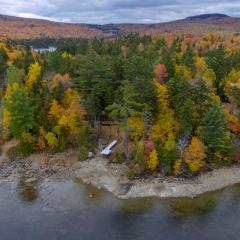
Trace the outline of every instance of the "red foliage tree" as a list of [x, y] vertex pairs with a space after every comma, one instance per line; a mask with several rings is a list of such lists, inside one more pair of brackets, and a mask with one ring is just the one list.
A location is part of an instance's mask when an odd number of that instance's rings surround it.
[[145, 139], [144, 146], [144, 159], [148, 159], [149, 156], [154, 149], [154, 143], [152, 139], [150, 138], [146, 140]]
[[154, 72], [154, 79], [161, 84], [164, 84], [165, 82], [165, 80], [168, 76], [168, 72], [164, 64], [159, 64], [155, 67]]

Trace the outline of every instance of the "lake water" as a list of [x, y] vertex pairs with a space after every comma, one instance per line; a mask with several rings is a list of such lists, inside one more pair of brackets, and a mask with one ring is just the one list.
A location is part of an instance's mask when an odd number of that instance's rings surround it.
[[36, 48], [32, 47], [33, 51], [42, 53], [51, 52], [55, 52], [57, 48], [56, 47], [42, 48]]
[[145, 239], [150, 240], [158, 239], [169, 240], [198, 240], [202, 239], [207, 240], [240, 240], [240, 185], [233, 186], [221, 191], [204, 195], [199, 198], [194, 200], [186, 199], [167, 199], [163, 200], [152, 198], [129, 200], [119, 200], [108, 193], [83, 184], [77, 180], [55, 181], [38, 184], [38, 182], [27, 184], [23, 178], [19, 183], [4, 183], [0, 185], [0, 240], [101, 240], [141, 240]]

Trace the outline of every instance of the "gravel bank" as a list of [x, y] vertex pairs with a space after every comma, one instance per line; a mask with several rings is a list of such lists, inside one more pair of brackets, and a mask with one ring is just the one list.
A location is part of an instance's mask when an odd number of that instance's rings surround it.
[[25, 159], [9, 160], [6, 155], [6, 151], [17, 143], [13, 142], [8, 142], [2, 146], [2, 153], [0, 157], [0, 183], [8, 181], [9, 182], [13, 182], [22, 177], [26, 178], [28, 182], [29, 181], [37, 180], [40, 181], [47, 179], [51, 177], [58, 177], [59, 179], [67, 177], [72, 176], [74, 171], [77, 160], [76, 155], [76, 149], [69, 149], [63, 152], [53, 154], [45, 153], [37, 153], [31, 155]]

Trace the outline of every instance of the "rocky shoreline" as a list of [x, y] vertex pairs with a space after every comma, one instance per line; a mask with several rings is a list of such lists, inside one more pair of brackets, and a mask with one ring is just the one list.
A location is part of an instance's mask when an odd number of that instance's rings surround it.
[[240, 183], [240, 167], [237, 166], [221, 168], [201, 175], [195, 179], [186, 181], [179, 181], [179, 179], [170, 178], [166, 179], [151, 177], [144, 179], [140, 179], [131, 181], [126, 177], [127, 167], [123, 165], [111, 164], [108, 159], [99, 156], [82, 162], [77, 161], [76, 154], [76, 149], [68, 149], [66, 152], [58, 153], [52, 155], [47, 153], [33, 154], [26, 159], [11, 161], [7, 160], [3, 154], [0, 158], [0, 183], [8, 181], [13, 182], [23, 176], [28, 181], [45, 181], [51, 178], [61, 180], [71, 177], [79, 179], [86, 184], [90, 184], [97, 188], [106, 190], [114, 194], [117, 198], [124, 199], [147, 197], [172, 198], [185, 197], [194, 198], [204, 193], [221, 189], [234, 184]]
[[2, 154], [0, 157], [0, 182], [12, 182], [17, 181], [20, 177], [24, 177], [28, 181], [43, 181], [49, 178], [54, 177], [58, 177], [61, 181], [61, 178], [66, 178], [64, 177], [72, 176], [75, 164], [77, 162], [76, 155], [76, 149], [69, 149], [63, 152], [54, 154], [44, 153], [37, 153], [31, 155], [25, 159], [20, 159], [11, 161], [7, 157], [5, 153], [13, 144], [9, 143], [4, 145]]
[[147, 197], [170, 198], [179, 198], [183, 197], [194, 198], [201, 194], [222, 189], [228, 186], [240, 183], [240, 168], [236, 166], [227, 168], [227, 167], [215, 170], [211, 172], [200, 175], [199, 177], [193, 180], [183, 181], [178, 181], [172, 178], [165, 180], [158, 178], [151, 178], [140, 180], [129, 181], [125, 175], [125, 166], [118, 166], [111, 164], [105, 159], [98, 157], [87, 161], [79, 163], [78, 167], [75, 171], [75, 175], [85, 183], [90, 184], [98, 188], [102, 188], [114, 194], [117, 198], [124, 199]]
[[21, 177], [22, 177], [26, 178], [29, 182], [37, 180], [40, 181], [44, 180], [57, 175], [57, 174], [65, 172], [65, 175], [69, 175], [72, 173], [71, 169], [57, 166], [37, 166], [31, 162], [27, 162], [24, 160], [19, 160], [21, 161], [16, 161], [5, 163], [0, 165], [0, 183], [3, 182], [11, 182], [15, 181]]

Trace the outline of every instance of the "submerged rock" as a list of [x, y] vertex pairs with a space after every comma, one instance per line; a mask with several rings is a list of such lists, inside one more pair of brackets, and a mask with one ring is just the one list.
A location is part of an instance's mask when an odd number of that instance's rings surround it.
[[26, 180], [25, 179], [25, 183], [30, 183], [38, 181], [37, 180], [37, 178], [30, 178]]

